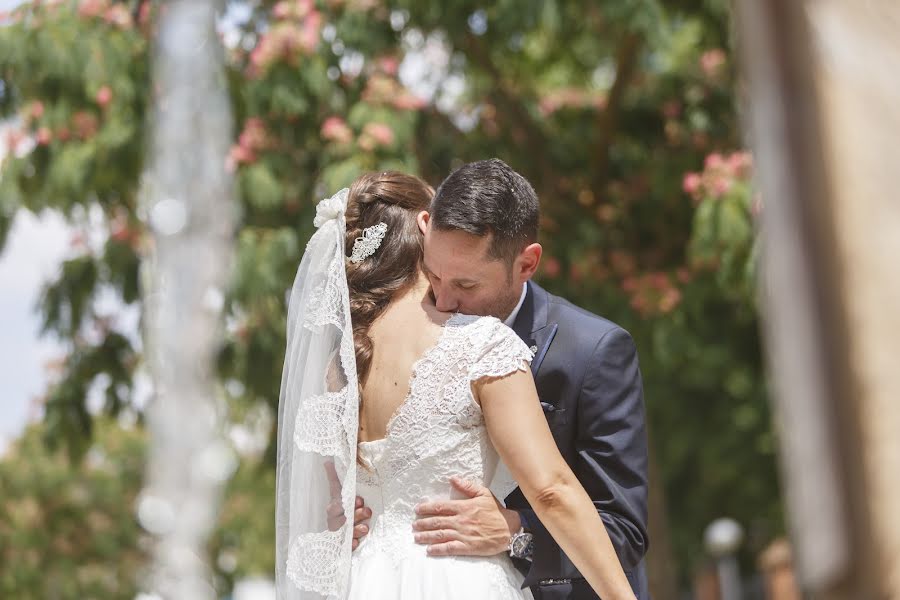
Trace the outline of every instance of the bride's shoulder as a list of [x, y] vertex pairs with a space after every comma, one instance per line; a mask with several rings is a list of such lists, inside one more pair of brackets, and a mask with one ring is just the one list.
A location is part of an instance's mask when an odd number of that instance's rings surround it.
[[456, 338], [464, 341], [458, 346], [464, 350], [472, 367], [468, 377], [474, 381], [486, 376], [497, 377], [503, 376], [518, 370], [527, 370], [532, 357], [531, 351], [515, 332], [502, 321], [492, 316], [477, 316], [456, 314], [449, 322], [460, 327], [461, 334]]
[[454, 313], [448, 320], [445, 325], [449, 326], [463, 328], [473, 331], [478, 330], [487, 330], [494, 329], [503, 324], [500, 320], [492, 316], [485, 316], [471, 315], [460, 313]]
[[493, 340], [503, 339], [508, 337], [519, 338], [504, 322], [493, 316], [488, 316], [468, 315], [460, 313], [456, 313], [447, 321], [447, 325], [458, 328], [463, 335], [472, 339]]

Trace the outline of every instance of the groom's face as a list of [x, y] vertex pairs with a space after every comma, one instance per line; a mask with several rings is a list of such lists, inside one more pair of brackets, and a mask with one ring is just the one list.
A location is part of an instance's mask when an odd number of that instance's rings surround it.
[[481, 237], [457, 230], [437, 230], [430, 226], [426, 213], [424, 219], [420, 218], [420, 226], [424, 233], [424, 271], [430, 282], [434, 300], [438, 309], [445, 312], [459, 312], [465, 314], [494, 316], [502, 320], [510, 314], [519, 301], [524, 284], [534, 272], [534, 268], [529, 268], [531, 260], [535, 264], [540, 256], [539, 245], [536, 257], [526, 250], [510, 265], [506, 261], [494, 258], [489, 255], [491, 236]]

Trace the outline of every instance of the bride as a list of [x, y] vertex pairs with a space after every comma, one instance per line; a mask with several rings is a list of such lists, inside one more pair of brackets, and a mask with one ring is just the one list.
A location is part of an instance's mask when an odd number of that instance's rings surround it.
[[[543, 523], [597, 593], [606, 600], [635, 599], [595, 507], [559, 453], [542, 412], [528, 364], [532, 353], [513, 331], [495, 318], [442, 313], [435, 308], [421, 265], [423, 249], [415, 215], [427, 209], [434, 191], [418, 178], [394, 172], [361, 176], [348, 188], [319, 203], [314, 223], [318, 229], [307, 244], [289, 300], [286, 354], [279, 407], [276, 524], [276, 578], [279, 599], [451, 600], [531, 598], [530, 590], [521, 590], [522, 578], [506, 554], [484, 557], [433, 557], [412, 538], [416, 503], [457, 497], [449, 478], [457, 476], [488, 485], [500, 499], [518, 485]], [[371, 510], [367, 534], [357, 548], [353, 541], [353, 518], [357, 494]]]

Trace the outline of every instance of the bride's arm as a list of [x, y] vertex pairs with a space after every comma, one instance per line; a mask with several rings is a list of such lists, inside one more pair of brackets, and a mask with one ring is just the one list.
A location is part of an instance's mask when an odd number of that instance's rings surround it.
[[607, 600], [634, 600], [635, 596], [625, 575], [610, 539], [593, 503], [559, 452], [541, 409], [531, 373], [519, 371], [503, 378], [479, 380], [472, 388], [479, 400], [491, 440], [542, 523], [599, 596]]

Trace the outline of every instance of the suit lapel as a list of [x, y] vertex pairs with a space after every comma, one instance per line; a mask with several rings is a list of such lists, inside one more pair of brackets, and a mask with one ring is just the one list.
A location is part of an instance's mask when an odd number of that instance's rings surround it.
[[526, 344], [531, 348], [534, 355], [532, 362], [532, 373], [536, 376], [541, 364], [558, 329], [558, 325], [554, 323], [548, 323], [547, 317], [549, 308], [549, 294], [530, 280], [527, 284], [528, 288], [525, 300], [516, 319], [513, 324], [513, 329]]
[[531, 366], [533, 375], [536, 376], [553, 339], [557, 333], [558, 327], [557, 323], [552, 323], [536, 331], [532, 332], [532, 336], [534, 343], [531, 347], [534, 353], [534, 357]]

